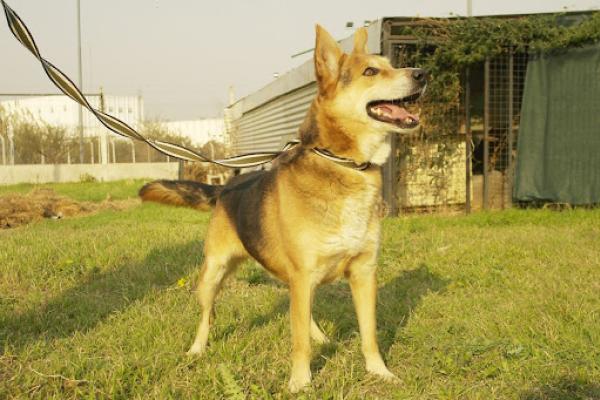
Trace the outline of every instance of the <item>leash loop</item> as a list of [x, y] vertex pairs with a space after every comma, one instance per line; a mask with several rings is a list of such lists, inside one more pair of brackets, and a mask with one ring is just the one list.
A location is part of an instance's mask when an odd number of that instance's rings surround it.
[[[119, 135], [132, 140], [142, 141], [158, 151], [170, 157], [193, 162], [206, 162], [230, 168], [247, 168], [254, 167], [268, 163], [272, 161], [284, 152], [300, 144], [300, 140], [293, 140], [287, 143], [281, 151], [260, 152], [244, 154], [223, 159], [213, 160], [194, 150], [181, 145], [164, 141], [146, 138], [132, 127], [114, 116], [93, 108], [73, 81], [57, 67], [42, 57], [40, 52], [31, 33], [25, 24], [12, 8], [8, 6], [4, 0], [0, 0], [4, 10], [9, 27], [15, 38], [37, 58], [49, 79], [53, 82], [55, 86], [67, 96], [87, 109], [109, 130]], [[357, 164], [352, 160], [335, 156], [325, 149], [311, 148], [313, 152], [336, 163], [358, 170], [364, 170], [369, 167], [370, 163]]]

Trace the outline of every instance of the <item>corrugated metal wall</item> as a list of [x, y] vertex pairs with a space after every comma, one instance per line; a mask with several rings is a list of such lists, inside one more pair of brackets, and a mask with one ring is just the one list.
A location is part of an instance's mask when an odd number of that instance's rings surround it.
[[248, 111], [235, 121], [233, 140], [234, 150], [236, 154], [260, 151], [269, 151], [278, 150], [289, 140], [297, 137], [297, 129], [302, 122], [309, 107], [316, 94], [316, 83], [309, 84], [272, 100], [252, 110]]

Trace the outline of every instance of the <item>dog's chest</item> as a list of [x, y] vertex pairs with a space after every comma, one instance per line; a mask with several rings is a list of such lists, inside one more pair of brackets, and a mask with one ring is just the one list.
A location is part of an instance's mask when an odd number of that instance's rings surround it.
[[375, 188], [368, 187], [367, 189], [356, 194], [346, 197], [339, 202], [336, 207], [330, 207], [327, 214], [323, 220], [323, 224], [327, 233], [323, 242], [325, 252], [331, 255], [342, 254], [350, 256], [357, 254], [363, 249], [369, 234], [369, 224], [373, 214], [373, 210], [376, 204], [378, 194]]

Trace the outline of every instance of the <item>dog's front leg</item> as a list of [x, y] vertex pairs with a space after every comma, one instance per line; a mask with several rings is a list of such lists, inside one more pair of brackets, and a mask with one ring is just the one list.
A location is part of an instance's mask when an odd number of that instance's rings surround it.
[[311, 314], [311, 302], [313, 290], [309, 277], [301, 273], [290, 279], [290, 313], [292, 345], [292, 364], [291, 377], [289, 383], [289, 389], [291, 393], [296, 393], [310, 384], [311, 379], [310, 364], [311, 353], [310, 340]]
[[386, 379], [393, 380], [397, 378], [388, 370], [380, 354], [376, 336], [376, 306], [377, 288], [376, 277], [375, 254], [368, 253], [356, 257], [349, 265], [349, 280], [358, 320], [363, 354], [365, 358], [367, 371], [380, 376]]

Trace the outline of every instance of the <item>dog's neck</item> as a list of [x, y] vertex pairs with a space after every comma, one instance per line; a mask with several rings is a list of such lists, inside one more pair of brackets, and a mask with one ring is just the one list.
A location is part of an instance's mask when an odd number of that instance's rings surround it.
[[336, 123], [335, 119], [323, 114], [318, 114], [316, 110], [316, 104], [313, 103], [299, 130], [301, 141], [304, 146], [324, 149], [338, 157], [352, 160], [357, 164], [369, 163], [377, 165], [384, 165], [390, 154], [391, 148], [384, 135], [361, 135], [361, 133], [346, 132], [343, 128]]
[[359, 146], [364, 157], [368, 159], [370, 163], [382, 166], [387, 160], [391, 152], [391, 147], [384, 136], [377, 136], [369, 141], [365, 139]]

